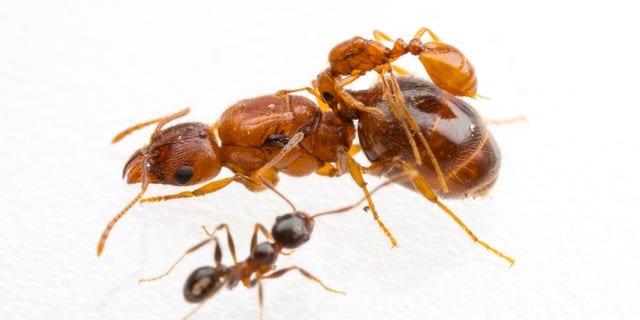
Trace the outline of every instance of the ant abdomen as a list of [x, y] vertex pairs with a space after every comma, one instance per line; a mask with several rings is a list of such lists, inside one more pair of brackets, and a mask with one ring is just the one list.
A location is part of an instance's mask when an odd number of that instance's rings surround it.
[[[377, 108], [389, 116], [379, 117], [364, 112], [359, 116], [358, 133], [363, 152], [372, 163], [390, 163], [381, 169], [378, 174], [392, 176], [403, 171], [401, 167], [392, 165], [392, 159], [397, 158], [411, 164], [427, 181], [437, 194], [444, 198], [458, 198], [470, 196], [483, 195], [493, 184], [497, 178], [500, 164], [500, 151], [491, 134], [479, 115], [472, 107], [462, 100], [441, 90], [432, 83], [422, 79], [410, 77], [398, 77], [398, 82], [403, 92], [408, 111], [433, 150], [434, 156], [444, 175], [449, 191], [445, 192], [441, 189], [431, 161], [417, 164], [406, 136], [399, 125], [399, 121], [390, 111], [388, 101], [382, 96], [382, 88], [379, 84], [369, 90], [354, 92], [354, 96], [368, 106]], [[419, 148], [422, 157], [427, 157], [424, 148]], [[405, 181], [404, 185], [412, 186]]]
[[187, 279], [183, 289], [183, 294], [186, 301], [193, 303], [197, 303], [203, 301], [217, 286], [220, 281], [220, 277], [216, 273], [216, 268], [209, 266], [203, 266], [193, 271]]

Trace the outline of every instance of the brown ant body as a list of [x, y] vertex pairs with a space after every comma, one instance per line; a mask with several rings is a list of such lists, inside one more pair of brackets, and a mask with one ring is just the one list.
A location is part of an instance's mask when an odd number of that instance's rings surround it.
[[[390, 103], [384, 96], [384, 82], [380, 81], [370, 89], [358, 91], [350, 91], [350, 94], [370, 108], [374, 108], [384, 114], [383, 118], [371, 112], [358, 111], [358, 135], [362, 151], [373, 165], [363, 170], [370, 174], [390, 177], [402, 172], [413, 173], [410, 181], [401, 182], [404, 186], [414, 189], [439, 207], [453, 219], [474, 241], [512, 264], [516, 261], [480, 240], [471, 231], [439, 198], [465, 198], [485, 195], [497, 179], [500, 166], [500, 151], [493, 137], [480, 116], [471, 106], [460, 99], [440, 89], [432, 83], [415, 77], [398, 77], [397, 81], [407, 108], [408, 114], [415, 122], [419, 130], [414, 135], [422, 134], [433, 148], [434, 158], [441, 168], [444, 179], [449, 187], [446, 191], [440, 187], [438, 174], [431, 163], [418, 163], [411, 150], [410, 142], [399, 124], [400, 120], [392, 115]], [[428, 152], [420, 147], [420, 157]]]
[[[224, 223], [217, 226], [211, 233], [205, 229], [209, 237], [189, 249], [164, 273], [159, 276], [140, 280], [140, 282], [146, 282], [158, 280], [166, 276], [188, 255], [212, 241], [215, 242], [214, 258], [215, 266], [205, 266], [197, 268], [188, 276], [183, 289], [183, 293], [185, 300], [191, 303], [198, 303], [197, 307], [184, 317], [187, 318], [197, 311], [205, 302], [225, 286], [230, 290], [235, 288], [241, 281], [245, 287], [254, 287], [257, 283], [258, 287], [260, 314], [263, 319], [263, 297], [262, 280], [277, 278], [292, 270], [297, 270], [306, 278], [317, 283], [328, 291], [339, 294], [344, 294], [344, 292], [329, 288], [320, 280], [305, 270], [295, 265], [285, 268], [275, 270], [275, 262], [280, 254], [285, 254], [284, 249], [295, 249], [307, 242], [310, 238], [315, 225], [315, 219], [320, 216], [343, 213], [357, 206], [366, 200], [366, 197], [351, 205], [338, 209], [312, 215], [297, 210], [293, 204], [276, 190], [272, 189], [292, 207], [293, 212], [277, 217], [270, 233], [262, 224], [255, 224], [250, 245], [250, 255], [243, 261], [238, 263], [233, 238], [230, 233], [228, 224]], [[226, 230], [228, 247], [234, 264], [230, 266], [222, 264], [222, 252], [216, 233], [222, 229]], [[410, 176], [401, 173], [373, 189], [370, 194], [389, 184], [408, 178]], [[256, 243], [259, 231], [266, 237], [267, 241]]]

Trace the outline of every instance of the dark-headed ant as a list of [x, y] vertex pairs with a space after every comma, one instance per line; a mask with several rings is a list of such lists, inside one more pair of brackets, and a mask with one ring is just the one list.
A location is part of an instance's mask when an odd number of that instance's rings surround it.
[[[297, 210], [291, 202], [269, 184], [265, 184], [286, 201], [291, 207], [293, 212], [277, 217], [270, 233], [262, 224], [255, 224], [250, 245], [250, 255], [243, 261], [237, 262], [234, 242], [230, 232], [228, 224], [224, 223], [217, 226], [210, 232], [204, 228], [209, 237], [187, 250], [165, 273], [153, 278], [140, 279], [140, 283], [158, 280], [166, 276], [188, 255], [212, 241], [215, 242], [214, 258], [215, 266], [207, 266], [199, 267], [190, 274], [185, 283], [183, 293], [185, 300], [199, 305], [186, 315], [185, 319], [189, 317], [194, 313], [209, 299], [225, 286], [230, 290], [234, 288], [241, 282], [247, 287], [258, 285], [258, 289], [260, 312], [260, 319], [263, 319], [263, 295], [262, 280], [277, 278], [290, 271], [297, 270], [306, 278], [317, 283], [328, 291], [339, 294], [344, 294], [344, 292], [329, 288], [322, 281], [305, 270], [297, 266], [292, 266], [275, 270], [275, 262], [284, 249], [294, 249], [299, 247], [309, 240], [313, 231], [316, 218], [320, 216], [342, 213], [352, 209], [365, 201], [366, 197], [351, 205], [338, 209], [312, 215]], [[230, 266], [222, 264], [222, 251], [216, 233], [222, 229], [226, 230], [228, 247], [234, 264]], [[408, 179], [410, 175], [401, 173], [371, 190], [371, 194], [389, 184]], [[259, 231], [266, 237], [267, 241], [256, 243]]]
[[303, 176], [315, 173], [328, 176], [336, 176], [349, 172], [364, 193], [375, 220], [395, 246], [395, 239], [378, 218], [362, 174], [362, 169], [350, 155], [358, 150], [350, 148], [355, 137], [355, 129], [352, 121], [345, 121], [330, 111], [323, 112], [314, 102], [301, 96], [291, 95], [282, 96], [268, 95], [238, 102], [225, 110], [216, 124], [212, 126], [201, 123], [183, 123], [164, 129], [164, 125], [187, 114], [189, 109], [130, 127], [115, 137], [114, 143], [136, 130], [157, 123], [148, 145], [135, 152], [125, 166], [123, 171], [128, 183], [141, 183], [141, 191], [108, 223], [99, 240], [97, 254], [101, 254], [110, 231], [120, 218], [136, 203], [141, 199], [150, 183], [157, 183], [183, 186], [205, 182], [214, 178], [224, 166], [234, 172], [234, 176], [210, 182], [195, 190], [171, 195], [146, 199], [141, 201], [156, 201], [205, 195], [221, 189], [233, 182], [239, 182], [252, 191], [261, 191], [268, 187], [264, 184], [277, 185], [279, 172], [294, 176]]

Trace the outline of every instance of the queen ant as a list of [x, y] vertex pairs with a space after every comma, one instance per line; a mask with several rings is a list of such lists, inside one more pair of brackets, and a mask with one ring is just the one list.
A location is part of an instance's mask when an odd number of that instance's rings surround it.
[[[304, 269], [295, 265], [276, 270], [275, 263], [280, 254], [291, 254], [282, 250], [286, 249], [291, 250], [299, 247], [306, 243], [310, 238], [314, 228], [316, 218], [322, 216], [343, 213], [356, 207], [365, 201], [366, 196], [353, 204], [341, 208], [312, 215], [297, 210], [295, 206], [288, 199], [269, 184], [264, 185], [271, 189], [291, 206], [293, 212], [277, 217], [270, 232], [262, 224], [256, 223], [252, 235], [250, 245], [250, 254], [244, 261], [238, 262], [236, 257], [235, 246], [228, 224], [224, 223], [217, 226], [211, 232], [202, 226], [209, 237], [185, 251], [171, 266], [166, 272], [156, 277], [142, 279], [138, 282], [146, 282], [158, 280], [166, 276], [187, 256], [212, 241], [215, 243], [214, 256], [215, 266], [203, 266], [196, 269], [189, 275], [183, 288], [183, 294], [186, 301], [199, 305], [186, 315], [185, 319], [192, 315], [203, 306], [206, 301], [212, 297], [225, 286], [230, 290], [234, 288], [241, 282], [246, 287], [253, 287], [257, 284], [258, 290], [260, 313], [260, 319], [263, 319], [264, 308], [262, 280], [278, 278], [290, 271], [296, 270], [306, 278], [317, 283], [329, 292], [345, 295], [343, 291], [336, 290], [327, 286], [319, 279]], [[222, 230], [226, 231], [228, 248], [234, 264], [229, 266], [222, 264], [222, 251], [216, 233]], [[407, 179], [411, 176], [405, 172], [393, 177], [371, 190], [370, 195], [392, 183]], [[262, 233], [268, 241], [257, 243], [258, 233]]]

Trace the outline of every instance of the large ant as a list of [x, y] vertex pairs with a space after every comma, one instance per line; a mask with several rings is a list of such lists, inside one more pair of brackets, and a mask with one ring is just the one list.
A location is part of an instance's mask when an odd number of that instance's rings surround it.
[[335, 176], [348, 172], [363, 191], [374, 218], [395, 246], [395, 241], [378, 216], [362, 176], [362, 168], [350, 155], [358, 151], [351, 146], [355, 136], [355, 129], [352, 121], [345, 121], [330, 111], [323, 112], [314, 102], [302, 96], [290, 95], [282, 96], [268, 95], [240, 101], [225, 110], [216, 124], [212, 126], [201, 123], [183, 123], [164, 129], [164, 125], [187, 114], [190, 109], [185, 109], [177, 113], [135, 125], [123, 131], [112, 140], [113, 144], [131, 133], [146, 126], [156, 124], [155, 130], [151, 135], [149, 144], [135, 152], [125, 166], [123, 171], [128, 183], [141, 183], [141, 191], [107, 224], [98, 243], [97, 254], [101, 254], [111, 229], [130, 208], [141, 199], [150, 183], [177, 185], [191, 185], [211, 180], [218, 174], [223, 166], [234, 172], [234, 176], [210, 182], [195, 190], [166, 196], [149, 198], [141, 201], [156, 201], [197, 196], [214, 192], [234, 182], [242, 183], [247, 189], [255, 192], [264, 190], [268, 185], [275, 186], [278, 181], [278, 171], [293, 176], [305, 176], [315, 172], [322, 175]]
[[[351, 205], [341, 208], [312, 215], [297, 210], [289, 200], [270, 185], [264, 184], [270, 188], [290, 205], [293, 212], [277, 217], [270, 233], [262, 224], [256, 223], [251, 239], [249, 256], [242, 262], [237, 261], [234, 242], [227, 223], [216, 226], [211, 233], [204, 227], [205, 231], [209, 237], [190, 248], [164, 273], [156, 277], [138, 280], [142, 282], [155, 281], [166, 276], [188, 255], [212, 241], [215, 242], [214, 258], [215, 266], [205, 266], [195, 269], [186, 280], [183, 290], [184, 299], [191, 303], [198, 303], [198, 306], [186, 315], [185, 319], [189, 317], [202, 307], [205, 302], [225, 286], [230, 290], [235, 288], [241, 281], [245, 287], [254, 287], [257, 283], [258, 289], [260, 312], [260, 319], [263, 319], [263, 295], [262, 280], [278, 278], [290, 271], [297, 270], [306, 278], [319, 284], [326, 290], [338, 294], [345, 294], [344, 292], [327, 287], [322, 281], [305, 270], [295, 265], [275, 270], [275, 262], [280, 254], [286, 254], [283, 249], [295, 249], [306, 243], [310, 239], [315, 223], [315, 219], [320, 216], [342, 213], [352, 209], [364, 202], [366, 197]], [[230, 266], [222, 264], [222, 251], [216, 233], [222, 229], [226, 230], [228, 247], [234, 264]], [[411, 175], [401, 173], [371, 190], [371, 194], [389, 184], [408, 178]], [[259, 231], [266, 237], [267, 241], [256, 243]]]

